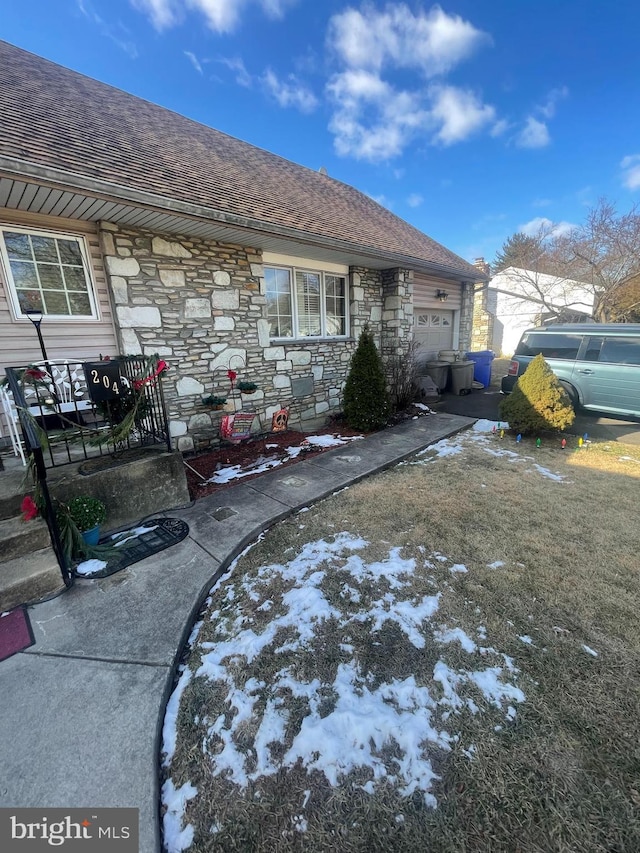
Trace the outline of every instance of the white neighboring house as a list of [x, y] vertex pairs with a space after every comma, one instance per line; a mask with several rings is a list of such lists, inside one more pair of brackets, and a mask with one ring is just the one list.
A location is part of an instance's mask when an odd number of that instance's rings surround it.
[[474, 316], [474, 324], [478, 315], [480, 335], [472, 334], [473, 349], [482, 349], [484, 338], [486, 348], [507, 356], [512, 355], [524, 330], [551, 322], [578, 322], [591, 320], [594, 301], [593, 289], [587, 284], [515, 267], [510, 267], [491, 277], [488, 288], [477, 289]]

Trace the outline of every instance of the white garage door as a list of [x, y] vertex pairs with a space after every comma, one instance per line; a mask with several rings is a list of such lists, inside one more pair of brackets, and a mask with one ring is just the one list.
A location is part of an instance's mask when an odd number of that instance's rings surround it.
[[453, 311], [434, 309], [423, 309], [416, 307], [414, 317], [414, 337], [420, 348], [420, 356], [430, 358], [437, 356], [438, 350], [453, 349]]

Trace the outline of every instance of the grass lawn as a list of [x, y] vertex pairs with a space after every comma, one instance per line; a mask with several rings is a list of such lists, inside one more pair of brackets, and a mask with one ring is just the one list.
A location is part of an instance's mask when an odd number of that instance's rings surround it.
[[169, 850], [340, 853], [502, 851], [640, 851], [640, 524], [640, 457], [635, 449], [603, 444], [561, 451], [559, 440], [536, 446], [469, 430], [276, 526], [241, 557], [212, 593], [203, 618], [194, 629], [191, 647], [165, 718], [163, 800], [165, 842]]

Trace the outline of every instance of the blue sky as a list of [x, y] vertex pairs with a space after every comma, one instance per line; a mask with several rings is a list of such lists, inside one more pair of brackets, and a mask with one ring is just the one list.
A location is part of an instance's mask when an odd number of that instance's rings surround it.
[[21, 4], [5, 1], [0, 19], [0, 37], [66, 66], [160, 104], [313, 169], [324, 166], [331, 176], [352, 184], [470, 261], [481, 254], [490, 260], [508, 236], [518, 229], [533, 230], [538, 222], [579, 223], [589, 207], [605, 196], [627, 211], [640, 197], [640, 66], [637, 38], [640, 27], [640, 5], [634, 0], [483, 0], [458, 0], [438, 6], [425, 3], [348, 3], [335, 0], [22, 0]]

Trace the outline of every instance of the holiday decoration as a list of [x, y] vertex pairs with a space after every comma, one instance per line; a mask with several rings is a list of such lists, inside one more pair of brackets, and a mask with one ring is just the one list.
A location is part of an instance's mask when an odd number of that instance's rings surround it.
[[501, 429], [500, 432], [500, 439], [503, 439], [504, 437], [505, 432], [504, 429]]
[[541, 440], [542, 439], [538, 438], [536, 440], [536, 446], [537, 448], [541, 447]]
[[566, 438], [563, 438], [561, 442], [561, 448], [564, 450], [566, 447], [567, 443]]
[[516, 441], [519, 445], [520, 442], [521, 444], [522, 436], [519, 432], [518, 435], [516, 437]]
[[578, 440], [578, 447], [582, 447], [584, 442], [583, 441], [583, 437], [579, 437]]

